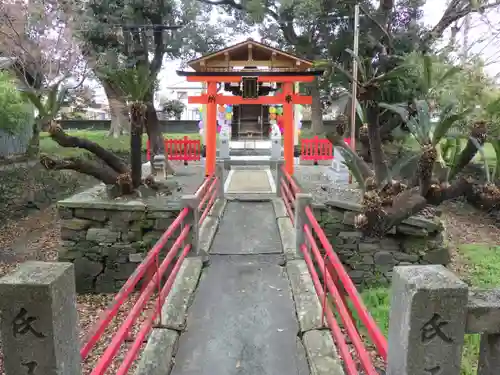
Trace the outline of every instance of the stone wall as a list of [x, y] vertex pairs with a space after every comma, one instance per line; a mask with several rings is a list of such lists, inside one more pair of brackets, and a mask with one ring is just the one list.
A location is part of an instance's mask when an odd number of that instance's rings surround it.
[[391, 232], [382, 238], [370, 238], [364, 236], [354, 228], [354, 218], [361, 208], [359, 204], [346, 201], [330, 201], [322, 205], [314, 205], [315, 215], [343, 264], [354, 282], [359, 286], [387, 285], [391, 281], [393, 267], [397, 265], [436, 264], [448, 265], [450, 258], [449, 250], [446, 244], [443, 226], [439, 218], [429, 219], [414, 216], [408, 219], [399, 226], [392, 228]]
[[[76, 288], [78, 293], [112, 293], [118, 291], [147, 253], [179, 214], [181, 204], [178, 198], [160, 197], [130, 200], [110, 200], [106, 198], [104, 185], [99, 185], [58, 203], [58, 212], [61, 219], [61, 229], [62, 247], [59, 253], [59, 261], [71, 261], [75, 267]], [[177, 237], [177, 230], [160, 255], [161, 260], [165, 254]]]

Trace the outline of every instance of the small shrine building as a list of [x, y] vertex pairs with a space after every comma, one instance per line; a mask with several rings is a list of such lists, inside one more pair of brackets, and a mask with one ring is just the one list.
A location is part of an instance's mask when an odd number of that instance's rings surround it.
[[[206, 148], [206, 174], [210, 175], [215, 171], [216, 157], [216, 139], [221, 120], [228, 125], [232, 139], [268, 139], [272, 129], [279, 128], [283, 134], [285, 169], [289, 174], [293, 175], [294, 159], [294, 146], [297, 141], [297, 131], [300, 127], [299, 120], [297, 115], [299, 106], [312, 104], [312, 97], [299, 94], [299, 83], [312, 82], [316, 76], [322, 75], [324, 71], [312, 69], [314, 62], [249, 39], [245, 41], [190, 61], [186, 64], [194, 71], [177, 71], [178, 76], [185, 76], [188, 82], [202, 82], [205, 92], [200, 96], [192, 96], [188, 98], [189, 103], [202, 104], [202, 124]], [[230, 93], [233, 95], [223, 95], [222, 90]]]

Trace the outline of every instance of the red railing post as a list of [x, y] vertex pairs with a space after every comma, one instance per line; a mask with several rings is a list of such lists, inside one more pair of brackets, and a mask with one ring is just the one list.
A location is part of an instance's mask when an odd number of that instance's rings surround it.
[[[278, 197], [282, 197], [281, 188], [281, 181], [284, 176], [283, 173], [284, 160], [281, 159], [276, 162], [275, 180], [276, 184], [276, 193]], [[301, 149], [303, 146], [302, 139], [301, 144]]]
[[193, 194], [188, 195], [181, 196], [181, 201], [182, 207], [187, 207], [189, 210], [189, 212], [183, 223], [184, 226], [188, 224], [191, 228], [190, 232], [185, 241], [184, 245], [191, 245], [191, 250], [189, 256], [201, 256], [204, 260], [208, 254], [200, 254], [199, 241], [199, 227], [200, 213], [198, 208], [200, 203], [200, 198]]
[[304, 226], [308, 221], [306, 213], [306, 209], [312, 202], [312, 195], [308, 193], [295, 193], [295, 204], [294, 221], [296, 236], [296, 256], [302, 254], [301, 249], [301, 245], [306, 242], [304, 231]]
[[184, 165], [188, 165], [188, 160], [190, 160], [190, 141], [188, 137], [186, 136], [184, 136], [183, 141], [183, 153]]
[[320, 154], [320, 140], [318, 136], [314, 136], [313, 141], [313, 150], [312, 152], [314, 166], [318, 164], [318, 157]]
[[146, 144], [146, 148], [147, 158], [148, 161], [151, 160], [150, 149], [150, 140], [148, 139]]
[[216, 199], [224, 199], [224, 163], [223, 161], [219, 161], [216, 165], [215, 176], [217, 180], [216, 193]]
[[168, 156], [169, 160], [175, 160], [171, 157], [173, 157], [171, 147], [171, 140], [169, 139], [165, 139], [164, 142], [165, 147], [165, 151]]

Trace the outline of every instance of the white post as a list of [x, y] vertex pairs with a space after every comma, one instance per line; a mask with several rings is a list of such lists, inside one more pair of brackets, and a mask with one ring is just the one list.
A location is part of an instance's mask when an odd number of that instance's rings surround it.
[[[357, 87], [358, 67], [356, 58], [358, 54], [359, 48], [359, 6], [358, 4], [355, 5], [354, 24], [354, 42], [353, 51], [354, 55], [353, 60], [353, 71], [352, 73], [353, 77], [352, 88], [351, 105], [350, 124], [350, 129], [351, 147], [354, 152], [356, 149], [356, 144], [355, 140], [356, 132], [356, 119]], [[352, 180], [352, 175], [350, 175], [350, 180]]]
[[282, 151], [282, 140], [281, 135], [277, 136], [278, 135], [271, 135], [271, 160], [274, 161], [281, 159], [282, 154], [281, 149]]
[[230, 148], [229, 137], [221, 135], [219, 137], [219, 158], [223, 160], [231, 159], [230, 158]]

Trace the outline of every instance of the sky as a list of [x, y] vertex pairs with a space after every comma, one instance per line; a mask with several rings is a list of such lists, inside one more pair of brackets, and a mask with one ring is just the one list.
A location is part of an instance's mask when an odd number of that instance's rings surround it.
[[[500, 10], [493, 12], [488, 12], [488, 18], [475, 14], [471, 17], [470, 23], [469, 40], [468, 44], [470, 47], [468, 50], [469, 56], [478, 55], [487, 62], [485, 69], [488, 75], [495, 76], [500, 75], [500, 43], [496, 43], [500, 38]], [[170, 61], [164, 63], [161, 71], [159, 75], [160, 81], [160, 86], [159, 95], [166, 95], [168, 91], [166, 87], [170, 86], [183, 81], [184, 77], [179, 77], [175, 72], [179, 67], [182, 61]], [[423, 8], [424, 13], [423, 20], [424, 24], [431, 26], [436, 25], [444, 11], [446, 7], [447, 0], [428, 0], [426, 4]], [[241, 35], [234, 38], [231, 44], [240, 42], [250, 37], [256, 40], [260, 40], [260, 36], [256, 31], [249, 35]], [[463, 33], [459, 33], [457, 40], [461, 46], [463, 42]], [[98, 97], [104, 97], [104, 93], [102, 89], [98, 89], [96, 93]], [[443, 42], [444, 45], [447, 39], [445, 35]]]

